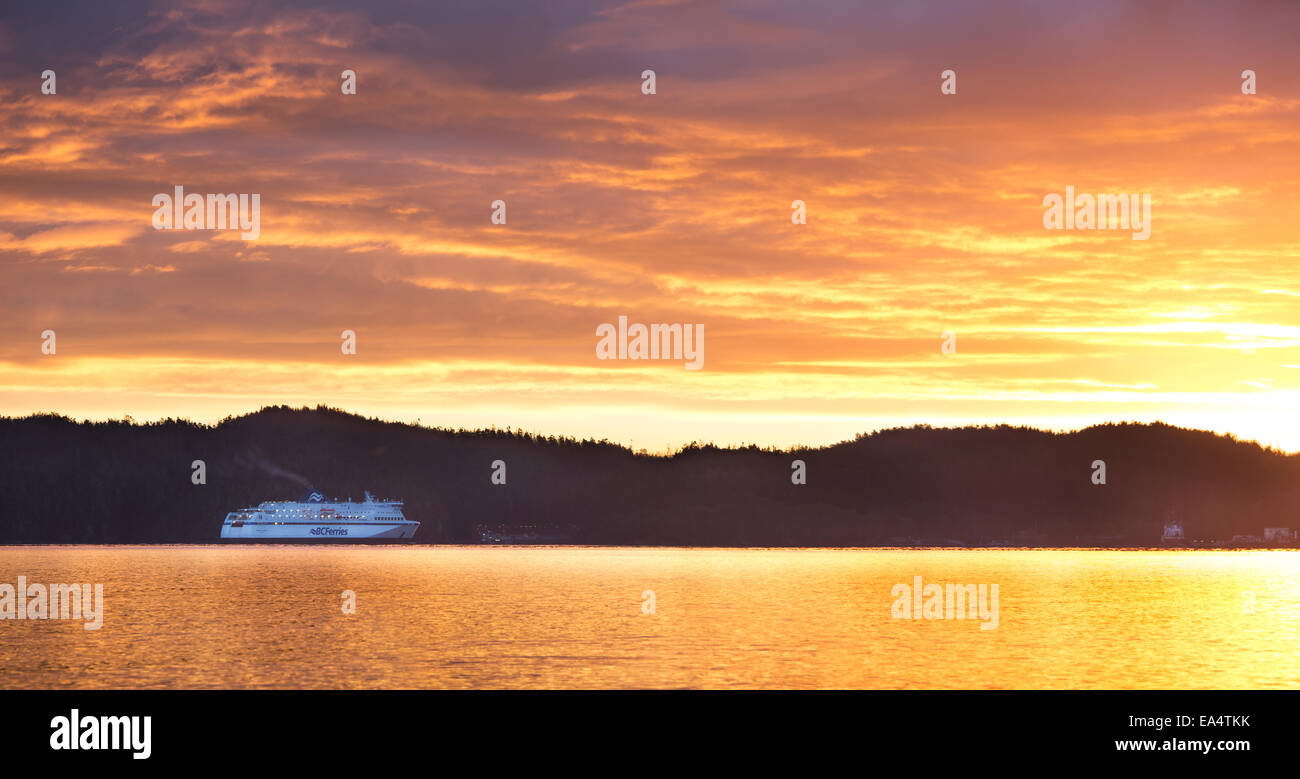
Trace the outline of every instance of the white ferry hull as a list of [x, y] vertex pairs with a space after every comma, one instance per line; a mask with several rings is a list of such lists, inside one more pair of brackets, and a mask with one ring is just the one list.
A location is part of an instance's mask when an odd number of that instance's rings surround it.
[[220, 537], [222, 541], [246, 543], [412, 543], [418, 522], [393, 526], [378, 526], [374, 523], [360, 523], [348, 525], [323, 524], [277, 525], [245, 524], [241, 527], [223, 526]]

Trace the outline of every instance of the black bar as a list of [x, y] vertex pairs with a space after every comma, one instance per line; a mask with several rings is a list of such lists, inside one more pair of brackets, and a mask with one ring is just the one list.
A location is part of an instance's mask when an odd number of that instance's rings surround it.
[[[992, 768], [1033, 767], [1060, 769], [1076, 763], [1152, 763], [1177, 767], [1210, 761], [1223, 766], [1290, 759], [1294, 747], [1300, 691], [1152, 691], [1130, 692], [1006, 691], [709, 692], [705, 691], [545, 692], [316, 691], [0, 691], [0, 740], [6, 760], [19, 759], [53, 769], [66, 765], [115, 764], [123, 768], [234, 765], [276, 767], [363, 765], [381, 758], [386, 771], [407, 764], [448, 772], [468, 758], [499, 769], [508, 765], [532, 770], [589, 764], [613, 767], [706, 759], [736, 766], [807, 762], [807, 772], [829, 760], [849, 760], [853, 770], [874, 771], [898, 762], [919, 768], [940, 762]], [[151, 716], [149, 758], [135, 759], [130, 751], [53, 750], [51, 720], [75, 710], [85, 716]], [[1152, 742], [1155, 751], [1118, 750], [1115, 742]], [[1134, 723], [1133, 717], [1171, 718], [1169, 728]], [[1212, 751], [1169, 748], [1190, 741], [1212, 741]], [[612, 754], [615, 764], [595, 760], [600, 754]], [[1190, 717], [1190, 726], [1179, 727], [1179, 716]]]

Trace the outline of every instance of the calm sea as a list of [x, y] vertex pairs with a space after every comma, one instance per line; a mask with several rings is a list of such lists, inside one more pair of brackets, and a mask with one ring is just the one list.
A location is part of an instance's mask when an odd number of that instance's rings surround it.
[[[0, 688], [1300, 688], [1300, 553], [1284, 551], [1135, 551], [392, 547], [0, 547], [0, 583], [102, 583], [104, 590], [103, 628], [92, 632], [75, 621], [0, 620]], [[979, 619], [894, 619], [894, 585], [912, 585], [917, 575], [927, 584], [999, 584], [997, 628], [981, 631]], [[343, 614], [343, 591], [355, 593], [355, 615]]]

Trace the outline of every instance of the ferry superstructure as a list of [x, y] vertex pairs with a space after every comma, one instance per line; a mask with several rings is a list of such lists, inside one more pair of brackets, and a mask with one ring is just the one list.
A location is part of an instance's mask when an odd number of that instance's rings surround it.
[[402, 501], [376, 500], [366, 491], [364, 502], [328, 500], [320, 492], [311, 492], [298, 501], [266, 501], [254, 507], [231, 512], [225, 518], [220, 535], [221, 540], [235, 542], [306, 543], [411, 543], [420, 522], [404, 518]]

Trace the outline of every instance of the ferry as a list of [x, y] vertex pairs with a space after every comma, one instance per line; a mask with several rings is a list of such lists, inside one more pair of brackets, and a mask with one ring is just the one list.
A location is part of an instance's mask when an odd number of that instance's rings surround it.
[[266, 501], [254, 507], [231, 512], [225, 518], [220, 535], [220, 540], [244, 543], [257, 542], [280, 543], [411, 543], [420, 522], [404, 518], [402, 501], [376, 500], [366, 491], [364, 502], [329, 500], [319, 492], [310, 491], [297, 501]]

